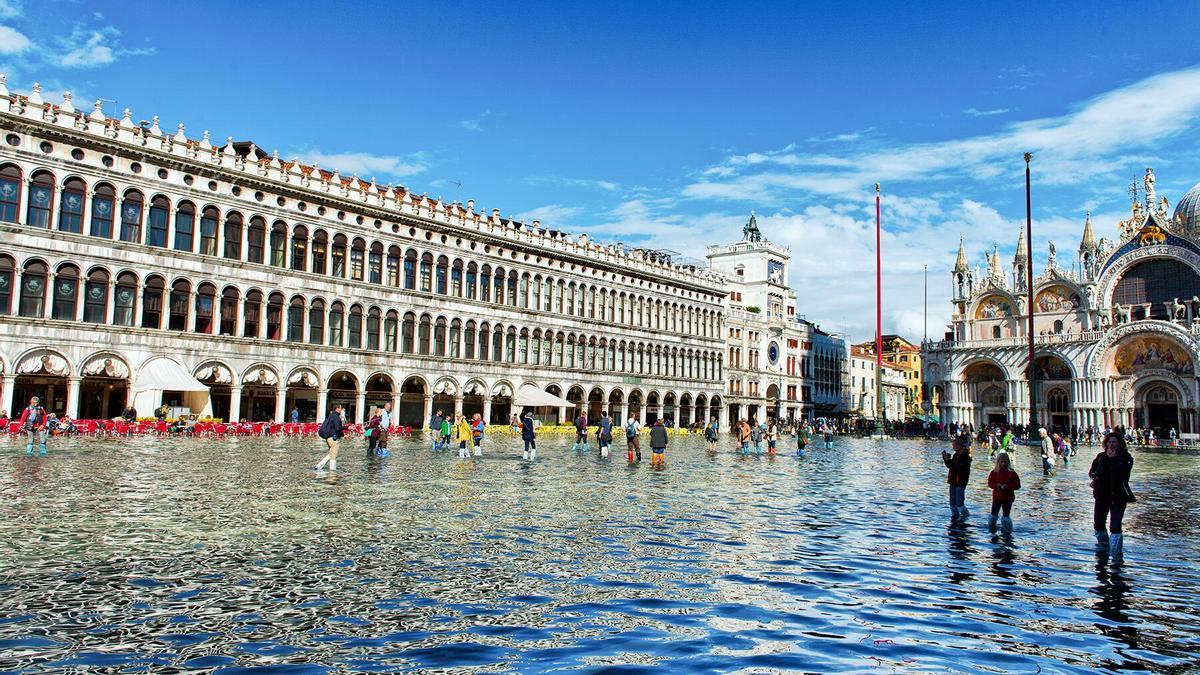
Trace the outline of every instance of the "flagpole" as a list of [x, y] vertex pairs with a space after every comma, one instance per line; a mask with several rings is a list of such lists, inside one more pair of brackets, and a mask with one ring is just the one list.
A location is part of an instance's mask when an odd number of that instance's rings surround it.
[[1026, 205], [1027, 218], [1026, 227], [1027, 255], [1027, 276], [1028, 328], [1028, 367], [1027, 378], [1029, 385], [1029, 399], [1030, 409], [1029, 414], [1030, 426], [1036, 430], [1037, 425], [1036, 396], [1036, 373], [1034, 363], [1034, 308], [1033, 245], [1031, 225], [1031, 175], [1030, 171], [1031, 153], [1027, 152], [1023, 155], [1025, 161]]
[[885, 432], [884, 425], [886, 421], [886, 403], [883, 396], [882, 367], [882, 297], [881, 236], [881, 194], [880, 183], [875, 183], [877, 224], [876, 233], [876, 270], [877, 302], [876, 363], [877, 405], [876, 413], [881, 439]]

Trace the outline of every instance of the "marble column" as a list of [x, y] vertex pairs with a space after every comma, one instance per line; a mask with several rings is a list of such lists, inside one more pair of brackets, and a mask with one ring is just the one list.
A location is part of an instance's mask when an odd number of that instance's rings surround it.
[[6, 375], [0, 383], [0, 409], [7, 410], [10, 414], [19, 416], [16, 403], [13, 399], [15, 383], [15, 376], [11, 375]]
[[367, 413], [366, 409], [365, 390], [360, 389], [356, 393], [356, 406], [354, 418], [350, 423], [365, 423]]
[[[421, 424], [421, 428], [427, 427], [433, 412], [433, 398], [430, 394], [423, 397], [423, 416]], [[485, 412], [490, 411], [490, 399], [485, 399]]]
[[491, 423], [491, 408], [492, 402], [490, 397], [485, 397], [483, 403], [483, 417], [485, 422], [489, 424]]
[[68, 380], [67, 400], [66, 401], [64, 413], [69, 415], [73, 418], [78, 418], [81, 409], [80, 402], [80, 391], [82, 378], [77, 376], [70, 376]]
[[287, 388], [281, 382], [277, 387], [274, 421], [281, 424], [285, 421], [287, 416], [286, 403]]
[[317, 389], [317, 409], [316, 414], [317, 418], [317, 422], [323, 422], [328, 413], [327, 414], [328, 398], [328, 391], [323, 388]]
[[238, 422], [241, 418], [241, 402], [242, 386], [232, 386], [231, 391], [229, 418], [225, 422]]
[[557, 418], [556, 423], [560, 424], [564, 424], [568, 421], [567, 414], [567, 407], [562, 406], [558, 408], [558, 414]]
[[463, 409], [463, 396], [460, 394], [454, 396], [454, 414], [456, 418], [462, 415]]

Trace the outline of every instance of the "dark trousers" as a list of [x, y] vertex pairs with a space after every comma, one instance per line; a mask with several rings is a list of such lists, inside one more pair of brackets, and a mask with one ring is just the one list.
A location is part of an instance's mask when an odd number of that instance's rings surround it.
[[528, 452], [531, 449], [536, 449], [536, 443], [535, 439], [524, 439], [524, 452]]
[[368, 455], [372, 455], [377, 447], [378, 441], [378, 431], [374, 431], [368, 438], [367, 448], [366, 450]]
[[998, 515], [1003, 510], [1003, 517], [1010, 517], [1011, 509], [1013, 504], [1012, 500], [1001, 501], [997, 500], [993, 500], [991, 508], [991, 515], [994, 516]]
[[1108, 522], [1108, 531], [1114, 534], [1122, 533], [1122, 523], [1127, 504], [1125, 503], [1118, 503], [1096, 500], [1094, 508], [1094, 517], [1093, 519], [1095, 531], [1104, 531], [1106, 519]]

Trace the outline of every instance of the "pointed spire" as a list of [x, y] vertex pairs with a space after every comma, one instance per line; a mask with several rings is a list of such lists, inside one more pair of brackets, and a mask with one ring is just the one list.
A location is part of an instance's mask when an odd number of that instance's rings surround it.
[[998, 245], [994, 244], [992, 253], [988, 258], [988, 269], [989, 277], [995, 278], [1001, 276], [998, 252]]
[[1019, 239], [1014, 257], [1014, 265], [1024, 265], [1026, 261], [1028, 253], [1027, 243], [1023, 228], [1020, 232]]
[[962, 237], [960, 235], [960, 244], [958, 249], [956, 261], [953, 270], [955, 273], [969, 271], [969, 267], [965, 251]]
[[1081, 249], [1091, 249], [1096, 247], [1096, 240], [1094, 234], [1093, 227], [1090, 218], [1090, 209], [1086, 215], [1083, 234], [1081, 244]]

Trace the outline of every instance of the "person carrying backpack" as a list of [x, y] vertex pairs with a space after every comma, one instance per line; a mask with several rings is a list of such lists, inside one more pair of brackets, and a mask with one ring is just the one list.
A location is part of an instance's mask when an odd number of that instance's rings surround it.
[[640, 424], [636, 418], [630, 416], [625, 426], [625, 430], [627, 442], [628, 463], [641, 462], [640, 443]]
[[33, 456], [35, 440], [39, 443], [39, 456], [47, 456], [47, 415], [44, 407], [40, 405], [39, 398], [35, 396], [30, 399], [30, 403], [23, 412], [19, 422], [21, 431], [26, 433], [28, 438], [26, 456]]
[[612, 440], [612, 420], [609, 416], [607, 411], [603, 411], [598, 425], [597, 434], [601, 457], [607, 459], [609, 456], [609, 450]]
[[366, 448], [368, 457], [374, 455], [377, 447], [379, 431], [382, 419], [378, 408], [374, 409], [370, 418], [363, 431], [364, 436], [368, 439]]
[[316, 465], [315, 470], [321, 470], [328, 464], [330, 471], [337, 471], [337, 457], [339, 446], [339, 441], [343, 435], [342, 404], [336, 404], [318, 430], [318, 436], [326, 441], [328, 450], [323, 459]]
[[585, 452], [588, 450], [587, 437], [587, 430], [588, 424], [586, 414], [581, 411], [575, 420], [574, 425], [576, 429], [576, 439], [571, 451], [580, 450]]

